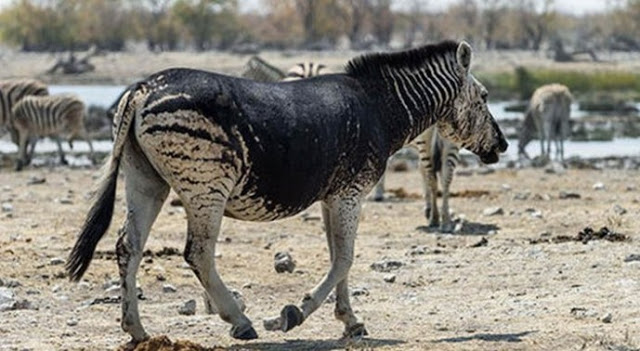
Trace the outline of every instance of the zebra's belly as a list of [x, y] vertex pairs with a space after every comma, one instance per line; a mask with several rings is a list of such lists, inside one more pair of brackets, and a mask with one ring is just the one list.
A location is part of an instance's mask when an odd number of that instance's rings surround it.
[[315, 200], [308, 203], [292, 204], [284, 204], [276, 202], [265, 197], [255, 196], [233, 196], [228, 199], [225, 209], [225, 216], [236, 219], [250, 221], [271, 221], [290, 217], [303, 211], [314, 203]]

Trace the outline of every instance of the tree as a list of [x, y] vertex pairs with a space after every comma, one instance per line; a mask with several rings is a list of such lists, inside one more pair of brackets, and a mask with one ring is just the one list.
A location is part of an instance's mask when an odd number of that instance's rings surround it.
[[187, 31], [190, 35], [196, 50], [203, 51], [214, 47], [214, 41], [217, 41], [218, 46], [222, 48], [229, 46], [237, 37], [238, 33], [237, 10], [237, 1], [233, 0], [177, 0], [173, 6], [172, 11], [181, 24]]

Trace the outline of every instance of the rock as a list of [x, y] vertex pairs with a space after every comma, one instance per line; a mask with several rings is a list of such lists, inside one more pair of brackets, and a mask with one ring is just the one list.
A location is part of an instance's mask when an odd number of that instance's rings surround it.
[[170, 205], [174, 207], [183, 207], [183, 204], [181, 199], [176, 197], [177, 198], [173, 198], [170, 202]]
[[580, 199], [581, 197], [581, 195], [577, 193], [570, 192], [560, 191], [558, 197], [560, 199]]
[[531, 213], [531, 217], [536, 218], [542, 218], [542, 216], [543, 216], [541, 211], [537, 210], [536, 210], [532, 212]]
[[617, 204], [615, 204], [613, 208], [614, 213], [621, 216], [627, 213], [627, 210], [619, 205]]
[[66, 323], [67, 325], [72, 327], [77, 325], [78, 324], [78, 320], [74, 317], [71, 318], [66, 321]]
[[630, 254], [625, 257], [624, 262], [629, 262], [640, 261], [640, 254]]
[[295, 263], [291, 256], [288, 252], [279, 252], [275, 254], [274, 261], [274, 267], [277, 273], [281, 273], [286, 272], [292, 273], [295, 268]]
[[514, 200], [527, 200], [530, 196], [530, 192], [522, 192], [520, 193], [516, 193], [513, 197]]
[[71, 199], [67, 198], [62, 198], [57, 201], [61, 204], [73, 204], [73, 201]]
[[16, 302], [15, 295], [11, 289], [4, 287], [0, 287], [0, 312], [9, 311], [7, 310], [12, 310]]
[[52, 258], [49, 262], [50, 265], [60, 265], [65, 263], [65, 260], [63, 258], [55, 257], [56, 258]]
[[388, 274], [383, 277], [383, 280], [388, 283], [394, 283], [396, 280], [396, 275], [392, 274]]
[[1, 208], [2, 208], [2, 212], [8, 213], [13, 212], [13, 205], [11, 203], [5, 202], [6, 203], [2, 203]]
[[605, 186], [602, 182], [598, 182], [594, 184], [593, 187], [594, 190], [605, 190]]
[[506, 192], [511, 190], [511, 186], [508, 184], [502, 184], [501, 186], [502, 190]]
[[566, 173], [566, 170], [562, 163], [557, 162], [553, 162], [545, 168], [544, 172], [548, 174], [562, 174]]
[[612, 321], [612, 314], [610, 313], [606, 313], [603, 317], [602, 315], [601, 321], [604, 323], [611, 323]]
[[164, 284], [162, 288], [163, 293], [173, 293], [177, 292], [177, 290], [173, 285], [169, 284]]
[[426, 246], [415, 246], [417, 247], [412, 247], [407, 254], [409, 256], [425, 255], [427, 253], [427, 249]]
[[183, 305], [179, 307], [178, 313], [181, 315], [188, 315], [186, 316], [194, 315], [196, 311], [196, 301], [192, 299], [186, 301]]
[[490, 207], [483, 210], [483, 215], [486, 216], [504, 215], [504, 210], [500, 207], [496, 206], [497, 207]]
[[488, 244], [488, 240], [484, 237], [482, 237], [481, 240], [476, 243], [471, 245], [470, 247], [475, 248], [485, 246], [489, 245]]
[[27, 185], [30, 185], [43, 184], [46, 182], [46, 178], [43, 177], [33, 176], [32, 177], [31, 176], [27, 182]]
[[6, 279], [0, 279], [0, 287], [14, 288], [22, 286], [22, 284], [18, 281], [13, 279], [9, 279], [5, 278]]
[[383, 272], [387, 273], [392, 271], [397, 270], [403, 266], [404, 264], [403, 262], [394, 260], [386, 260], [386, 259], [381, 261], [375, 262], [370, 265], [371, 269], [378, 272]]
[[360, 296], [368, 296], [369, 294], [369, 290], [363, 287], [358, 287], [360, 288], [356, 288], [352, 289], [351, 294], [351, 295], [355, 297]]

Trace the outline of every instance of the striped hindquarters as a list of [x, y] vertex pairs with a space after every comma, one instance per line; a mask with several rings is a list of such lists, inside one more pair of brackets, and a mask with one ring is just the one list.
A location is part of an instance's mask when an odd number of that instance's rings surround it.
[[80, 99], [73, 95], [68, 95], [41, 96], [27, 96], [20, 100], [13, 108], [13, 119], [12, 124], [16, 129], [29, 131], [30, 135], [47, 136], [57, 134], [64, 132], [74, 135], [79, 131], [84, 129], [84, 104]]
[[285, 81], [308, 78], [324, 74], [323, 70], [325, 70], [326, 66], [322, 64], [314, 63], [316, 62], [307, 61], [295, 65], [287, 71]]
[[46, 85], [40, 81], [32, 79], [11, 79], [0, 81], [0, 127], [2, 127], [9, 123], [13, 106], [20, 100], [26, 96], [43, 96], [48, 95], [48, 90]]

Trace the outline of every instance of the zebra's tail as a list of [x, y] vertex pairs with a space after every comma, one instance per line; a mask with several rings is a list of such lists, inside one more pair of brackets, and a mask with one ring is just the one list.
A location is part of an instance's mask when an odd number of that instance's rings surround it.
[[117, 114], [115, 116], [115, 125], [116, 129], [113, 149], [109, 158], [102, 170], [103, 177], [100, 181], [91, 207], [88, 213], [79, 236], [70, 254], [65, 267], [70, 279], [78, 282], [88, 268], [99, 240], [103, 237], [110, 225], [113, 213], [115, 198], [118, 172], [123, 148], [127, 139], [130, 127], [134, 119], [136, 105], [131, 102], [138, 91], [137, 86], [133, 89], [129, 89], [123, 96], [120, 102]]

